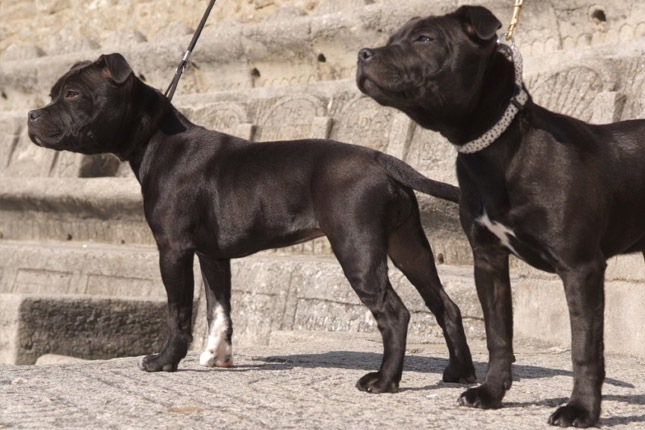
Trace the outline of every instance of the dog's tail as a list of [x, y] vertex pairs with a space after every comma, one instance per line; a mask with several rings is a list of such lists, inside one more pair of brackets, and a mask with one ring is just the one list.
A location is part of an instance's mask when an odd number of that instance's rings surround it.
[[433, 180], [426, 177], [404, 162], [392, 156], [382, 153], [377, 153], [377, 162], [387, 171], [390, 176], [398, 182], [413, 189], [432, 196], [457, 203], [459, 202], [460, 196], [460, 192], [458, 187], [445, 183]]

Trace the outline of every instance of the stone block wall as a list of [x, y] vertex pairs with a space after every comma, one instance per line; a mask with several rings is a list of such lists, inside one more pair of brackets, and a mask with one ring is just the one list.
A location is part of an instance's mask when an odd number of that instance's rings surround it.
[[[26, 134], [26, 111], [47, 104], [50, 87], [73, 63], [117, 51], [124, 54], [139, 77], [158, 89], [165, 90], [206, 6], [207, 1], [169, 0], [3, 0], [0, 4], [0, 270], [0, 294], [9, 319], [0, 321], [0, 333], [22, 333], [19, 325], [33, 320], [20, 310], [42, 308], [26, 304], [43, 295], [69, 301], [69, 297], [102, 301], [109, 297], [127, 300], [126, 310], [136, 309], [131, 300], [140, 300], [142, 315], [148, 317], [164, 294], [156, 268], [156, 251], [141, 212], [140, 190], [128, 167], [111, 156], [88, 156], [42, 149], [32, 144]], [[329, 138], [374, 148], [401, 158], [428, 176], [455, 184], [453, 149], [440, 135], [420, 128], [403, 114], [377, 105], [358, 91], [353, 80], [358, 49], [382, 45], [393, 31], [412, 17], [447, 13], [466, 3], [458, 0], [411, 0], [403, 3], [390, 0], [242, 0], [217, 2], [173, 101], [193, 122], [257, 142], [282, 139]], [[538, 104], [595, 123], [645, 117], [645, 2], [577, 0], [573, 2], [526, 2], [515, 39], [525, 61], [525, 82]], [[238, 261], [234, 283], [236, 339], [266, 341], [271, 330], [375, 330], [373, 325], [345, 282], [324, 239]], [[471, 279], [463, 274], [471, 262], [470, 250], [457, 220], [456, 206], [420, 195], [424, 224], [439, 264], [447, 265], [443, 280], [464, 312], [471, 336], [482, 337], [481, 317]], [[517, 327], [521, 337], [536, 337], [531, 329], [545, 317], [531, 306], [547, 297], [533, 289], [542, 276], [514, 261], [516, 310], [526, 325]], [[7, 337], [0, 345], [13, 345], [6, 361], [32, 360], [44, 352], [75, 354], [74, 345], [60, 340], [36, 343]], [[620, 259], [621, 275], [608, 275], [619, 291], [636, 291], [645, 281], [638, 259]], [[413, 293], [402, 293], [414, 313], [410, 333], [434, 336], [432, 318]], [[512, 2], [470, 1], [491, 8], [506, 26], [512, 14]], [[157, 340], [130, 342], [136, 349], [113, 348], [114, 354], [144, 354]], [[621, 340], [615, 351], [642, 353], [635, 341]], [[204, 315], [197, 316], [195, 347], [200, 347]], [[560, 345], [561, 333], [539, 336], [540, 341]], [[197, 311], [203, 312], [199, 276], [196, 285]], [[395, 271], [396, 286], [404, 291], [411, 287]], [[101, 342], [116, 346], [119, 334]], [[620, 332], [622, 320], [608, 329]], [[148, 326], [139, 335], [151, 337]], [[90, 309], [85, 300], [79, 309]], [[64, 352], [54, 345], [68, 345]], [[110, 354], [101, 348], [101, 358]]]

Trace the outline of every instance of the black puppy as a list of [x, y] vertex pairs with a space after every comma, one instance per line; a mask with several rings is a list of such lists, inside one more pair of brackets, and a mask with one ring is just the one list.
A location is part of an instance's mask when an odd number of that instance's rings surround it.
[[457, 171], [461, 190], [460, 219], [473, 249], [477, 291], [484, 312], [490, 361], [486, 376], [481, 386], [467, 390], [460, 398], [461, 404], [483, 408], [496, 408], [511, 385], [511, 364], [514, 360], [512, 345], [512, 308], [508, 256], [512, 253], [537, 268], [558, 274], [563, 281], [571, 320], [574, 386], [569, 402], [551, 415], [549, 422], [557, 426], [593, 426], [599, 418], [602, 386], [605, 374], [603, 352], [604, 273], [607, 258], [618, 254], [645, 252], [645, 120], [629, 121], [602, 126], [592, 125], [548, 111], [532, 102], [522, 83], [519, 55], [512, 49], [497, 44], [496, 30], [502, 25], [489, 10], [481, 7], [462, 7], [455, 12], [444, 16], [413, 19], [392, 36], [385, 47], [361, 50], [358, 59], [357, 83], [360, 89], [380, 103], [402, 110], [423, 127], [438, 131], [454, 144], [458, 152]]
[[110, 152], [129, 162], [142, 187], [145, 215], [159, 248], [161, 273], [169, 303], [169, 337], [160, 354], [144, 357], [139, 366], [146, 371], [174, 371], [186, 353], [191, 337], [193, 294], [193, 257], [197, 253], [205, 283], [209, 329], [209, 343], [200, 360], [203, 365], [225, 367], [231, 365], [231, 283], [230, 260], [269, 248], [280, 247], [326, 235], [353, 289], [373, 314], [383, 337], [384, 353], [380, 371], [363, 376], [357, 383], [359, 389], [376, 393], [396, 391], [401, 378], [409, 313], [388, 281], [387, 255], [415, 286], [441, 325], [449, 348], [450, 360], [444, 374], [444, 381], [474, 382], [475, 374], [458, 307], [448, 298], [439, 281], [431, 250], [421, 226], [418, 205], [412, 189], [456, 202], [459, 198], [458, 188], [425, 178], [403, 162], [382, 153], [367, 148], [323, 140], [307, 140], [256, 144], [194, 125], [181, 115], [162, 94], [137, 79], [122, 55], [114, 54], [73, 66], [51, 89], [52, 102], [42, 109], [31, 111], [28, 116], [30, 139], [39, 146], [91, 154]]

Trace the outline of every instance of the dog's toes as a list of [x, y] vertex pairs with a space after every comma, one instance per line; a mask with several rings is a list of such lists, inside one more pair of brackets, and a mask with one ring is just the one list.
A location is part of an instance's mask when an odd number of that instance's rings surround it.
[[593, 417], [584, 407], [569, 404], [557, 409], [549, 418], [548, 423], [555, 426], [566, 427], [574, 426], [580, 428], [585, 428], [593, 426], [596, 424], [598, 417]]
[[216, 367], [225, 368], [232, 367], [233, 363], [232, 356], [230, 350], [226, 353], [218, 353], [218, 351], [214, 351], [207, 349], [200, 356], [200, 365], [208, 367]]
[[385, 378], [378, 372], [373, 372], [365, 375], [356, 383], [356, 387], [360, 390], [375, 394], [382, 393], [392, 393], [397, 392], [399, 388], [398, 383]]
[[443, 376], [443, 382], [450, 383], [470, 384], [476, 382], [476, 375], [474, 367], [471, 362], [469, 365], [455, 365], [451, 363], [444, 369]]
[[482, 385], [468, 390], [463, 393], [458, 400], [460, 405], [484, 409], [495, 409], [501, 407], [501, 397], [493, 394], [490, 391], [486, 386]]
[[211, 367], [228, 368], [233, 366], [232, 356], [226, 356], [222, 358], [213, 355], [206, 351], [200, 355], [200, 363], [202, 366]]
[[156, 372], [161, 371], [172, 372], [177, 370], [178, 363], [172, 363], [166, 362], [162, 359], [161, 354], [156, 354], [152, 355], [149, 355], [142, 358], [139, 363], [139, 369], [149, 372]]

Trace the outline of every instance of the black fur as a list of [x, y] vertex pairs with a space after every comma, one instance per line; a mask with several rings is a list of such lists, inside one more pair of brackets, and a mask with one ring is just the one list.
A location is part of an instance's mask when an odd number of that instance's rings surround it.
[[36, 144], [50, 148], [88, 153], [110, 152], [129, 162], [141, 185], [146, 218], [159, 248], [161, 273], [168, 297], [170, 337], [160, 353], [143, 358], [141, 366], [145, 371], [174, 371], [186, 353], [191, 337], [193, 294], [193, 256], [198, 255], [206, 288], [209, 327], [213, 327], [221, 309], [226, 321], [225, 341], [230, 345], [232, 331], [230, 318], [231, 298], [230, 259], [246, 256], [260, 250], [284, 246], [326, 235], [353, 289], [375, 317], [383, 338], [384, 354], [381, 369], [360, 379], [357, 388], [375, 393], [396, 391], [401, 380], [409, 313], [388, 280], [387, 256], [391, 258], [418, 290], [444, 331], [451, 358], [443, 376], [446, 381], [474, 382], [475, 374], [458, 307], [448, 298], [438, 278], [432, 252], [423, 231], [413, 189], [456, 202], [460, 194], [456, 187], [427, 179], [401, 161], [372, 149], [323, 140], [253, 143], [192, 124], [157, 91], [141, 82], [118, 53], [71, 70], [54, 85], [51, 105], [29, 113], [29, 135]]
[[[574, 387], [568, 405], [557, 409], [548, 421], [553, 425], [586, 427], [596, 425], [600, 413], [601, 389], [605, 374], [603, 350], [604, 274], [607, 258], [619, 254], [645, 252], [645, 121], [637, 120], [605, 125], [592, 125], [549, 111], [529, 101], [506, 132], [489, 147], [477, 153], [457, 155], [457, 171], [462, 197], [460, 205], [461, 222], [473, 249], [477, 291], [484, 312], [490, 361], [486, 377], [481, 386], [467, 390], [460, 399], [461, 404], [483, 408], [498, 408], [506, 391], [512, 384], [511, 364], [514, 360], [512, 345], [512, 305], [508, 263], [509, 249], [482, 224], [483, 215], [513, 231], [505, 236], [516, 255], [537, 268], [558, 274], [563, 279], [571, 320]], [[481, 7], [461, 7], [456, 13], [411, 21], [392, 36], [385, 47], [363, 50], [359, 54], [357, 80], [359, 88], [380, 103], [403, 111], [422, 126], [439, 132], [457, 146], [481, 136], [501, 118], [515, 90], [513, 65], [498, 50], [492, 30], [501, 25], [492, 13]]]

